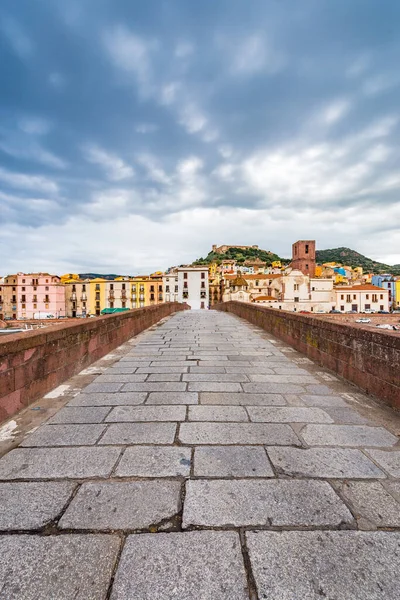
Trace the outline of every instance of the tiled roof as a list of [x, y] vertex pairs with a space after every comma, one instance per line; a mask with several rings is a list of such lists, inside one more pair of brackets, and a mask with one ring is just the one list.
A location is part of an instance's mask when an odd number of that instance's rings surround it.
[[334, 290], [347, 291], [388, 291], [387, 289], [383, 288], [370, 284], [366, 284], [362, 285], [350, 286], [339, 287], [335, 287]]

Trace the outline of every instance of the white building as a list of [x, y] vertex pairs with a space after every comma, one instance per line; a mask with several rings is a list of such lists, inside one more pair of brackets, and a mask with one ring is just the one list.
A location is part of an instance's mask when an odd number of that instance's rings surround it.
[[172, 271], [163, 275], [163, 284], [164, 298], [165, 302], [178, 302], [178, 273], [176, 270], [172, 270]]
[[106, 308], [132, 308], [131, 304], [130, 293], [130, 287], [129, 278], [123, 280], [119, 280], [107, 281], [106, 286]]
[[178, 277], [178, 302], [185, 302], [189, 304], [192, 309], [208, 309], [209, 305], [209, 291], [208, 270], [208, 266], [200, 266], [198, 267], [180, 267], [177, 269]]
[[336, 310], [343, 312], [347, 312], [352, 311], [357, 312], [374, 311], [376, 312], [381, 310], [385, 311], [389, 311], [389, 293], [387, 289], [378, 287], [370, 284], [341, 287], [335, 288], [336, 300]]

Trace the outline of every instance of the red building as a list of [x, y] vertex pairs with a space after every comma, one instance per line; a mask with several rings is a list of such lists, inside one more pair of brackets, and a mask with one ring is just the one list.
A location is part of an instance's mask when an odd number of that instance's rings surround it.
[[315, 247], [316, 245], [315, 240], [300, 240], [292, 245], [292, 261], [291, 265], [293, 269], [300, 270], [304, 275], [308, 275], [312, 278], [315, 277], [316, 255]]

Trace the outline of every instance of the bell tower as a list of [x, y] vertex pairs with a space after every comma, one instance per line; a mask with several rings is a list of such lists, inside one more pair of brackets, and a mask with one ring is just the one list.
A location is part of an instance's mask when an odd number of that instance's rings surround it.
[[315, 240], [300, 240], [292, 245], [292, 268], [298, 270], [312, 278], [315, 277], [316, 258], [316, 254], [315, 250], [316, 244]]

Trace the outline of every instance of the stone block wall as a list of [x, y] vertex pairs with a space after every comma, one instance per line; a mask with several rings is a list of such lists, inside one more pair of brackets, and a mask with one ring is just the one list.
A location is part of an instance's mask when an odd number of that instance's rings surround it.
[[174, 312], [189, 308], [186, 304], [167, 303], [154, 306], [131, 310], [124, 313], [84, 320], [57, 327], [2, 337], [0, 341], [0, 422], [6, 419], [59, 385], [68, 378], [76, 374], [132, 337]]
[[382, 331], [369, 331], [356, 324], [346, 324], [323, 318], [286, 312], [233, 301], [213, 306], [213, 308], [235, 314], [264, 329], [306, 355], [311, 359], [353, 383], [366, 392], [375, 396], [394, 408], [400, 409], [400, 336], [398, 332]]

